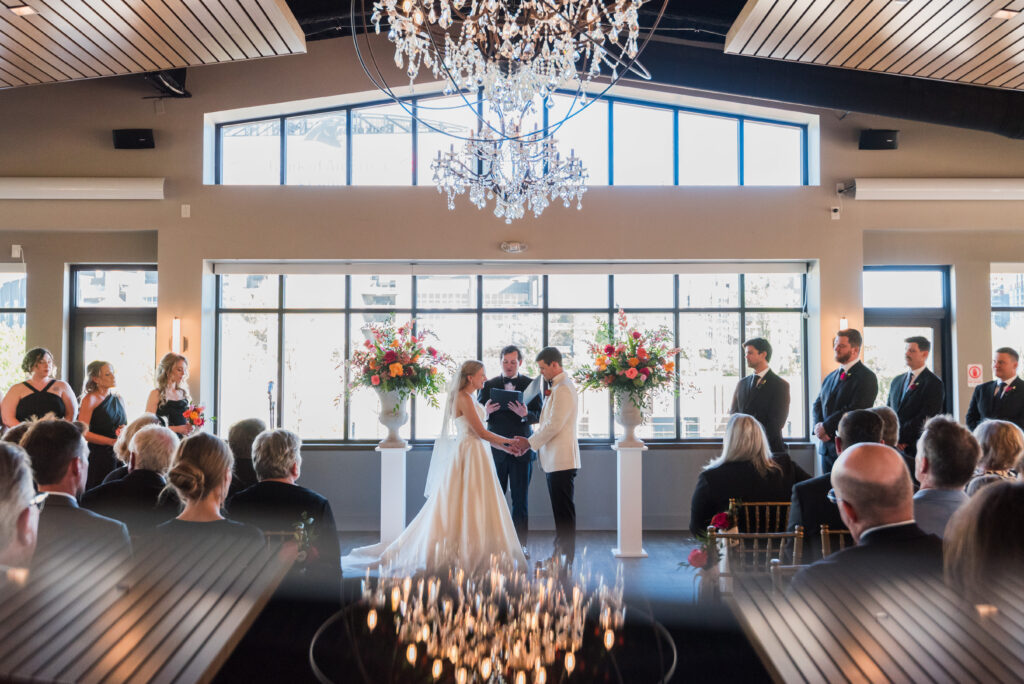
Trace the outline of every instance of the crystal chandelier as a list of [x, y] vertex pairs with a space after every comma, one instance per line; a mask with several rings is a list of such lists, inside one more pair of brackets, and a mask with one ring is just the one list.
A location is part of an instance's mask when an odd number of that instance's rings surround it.
[[447, 193], [448, 208], [453, 211], [455, 197], [468, 192], [470, 201], [481, 210], [491, 198], [495, 201], [494, 214], [509, 223], [524, 216], [526, 209], [530, 209], [537, 218], [552, 201], [560, 199], [566, 208], [575, 197], [578, 209], [582, 209], [581, 200], [586, 190], [587, 174], [579, 158], [571, 151], [568, 158], [561, 158], [554, 138], [545, 138], [542, 131], [523, 131], [523, 115], [508, 118], [498, 110], [499, 126], [481, 124], [475, 135], [471, 134], [460, 151], [453, 145], [448, 153], [439, 152], [432, 162], [433, 179], [439, 193]]
[[585, 89], [590, 80], [601, 74], [602, 63], [609, 67], [614, 81], [622, 71], [631, 69], [639, 52], [638, 8], [647, 0], [375, 0], [371, 20], [377, 34], [383, 19], [387, 21], [389, 39], [395, 44], [394, 62], [414, 82], [422, 67], [447, 82], [446, 93], [481, 88], [485, 99], [506, 112], [520, 111], [524, 103], [539, 95], [542, 99], [559, 88]]
[[558, 669], [571, 676], [590, 625], [598, 627], [600, 645], [610, 652], [625, 622], [622, 567], [618, 568], [614, 586], [608, 586], [601, 577], [593, 590], [588, 589], [590, 572], [580, 572], [573, 578], [560, 577], [561, 569], [555, 568], [548, 574], [534, 576], [514, 566], [508, 559], [492, 557], [488, 566], [475, 573], [453, 566], [445, 576], [400, 576], [383, 573], [375, 588], [368, 572], [362, 583], [363, 605], [367, 608], [366, 625], [371, 634], [389, 612], [395, 625], [385, 631], [396, 635], [411, 667], [429, 667], [434, 682], [448, 671], [457, 684], [496, 682], [546, 684], [551, 673], [551, 681], [559, 681]]

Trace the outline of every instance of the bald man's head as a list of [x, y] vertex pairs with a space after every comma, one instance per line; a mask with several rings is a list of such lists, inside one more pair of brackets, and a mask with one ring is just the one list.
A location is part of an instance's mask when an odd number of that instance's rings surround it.
[[902, 522], [913, 519], [913, 490], [908, 469], [897, 451], [885, 445], [864, 443], [856, 445], [843, 452], [833, 467], [831, 481], [837, 497], [841, 502], [839, 506], [841, 515], [857, 540], [861, 531], [880, 525]]

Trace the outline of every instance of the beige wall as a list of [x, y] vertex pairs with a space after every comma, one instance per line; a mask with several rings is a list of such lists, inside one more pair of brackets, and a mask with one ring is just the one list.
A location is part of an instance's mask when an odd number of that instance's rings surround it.
[[[161, 176], [167, 179], [167, 200], [150, 202], [58, 202], [0, 201], [0, 253], [8, 253], [8, 241], [26, 244], [30, 275], [30, 343], [51, 343], [61, 329], [63, 285], [55, 275], [57, 264], [101, 260], [97, 252], [110, 253], [109, 261], [158, 259], [160, 269], [158, 355], [168, 350], [170, 317], [180, 316], [191, 347], [193, 385], [207, 393], [212, 379], [205, 369], [211, 359], [209, 276], [204, 279], [204, 259], [501, 259], [498, 243], [507, 238], [528, 242], [527, 259], [804, 259], [817, 261], [812, 369], [831, 369], [830, 339], [841, 315], [861, 326], [860, 274], [864, 263], [927, 261], [953, 265], [957, 286], [957, 347], [962, 359], [987, 358], [987, 261], [1006, 260], [1002, 248], [1017, 244], [1024, 222], [1021, 202], [843, 202], [842, 219], [831, 221], [829, 207], [839, 203], [834, 184], [858, 176], [1024, 176], [1024, 143], [989, 134], [821, 109], [821, 186], [792, 188], [594, 188], [587, 193], [582, 211], [550, 207], [539, 220], [528, 218], [509, 226], [461, 200], [451, 213], [433, 188], [218, 187], [202, 185], [203, 115], [208, 112], [372, 89], [353, 59], [349, 39], [311, 43], [310, 54], [189, 70], [190, 100], [165, 100], [159, 114], [150, 89], [138, 76], [0, 91], [0, 176]], [[860, 128], [900, 128], [900, 150], [880, 152], [857, 151], [856, 139]], [[125, 127], [154, 128], [156, 150], [112, 150], [110, 129]], [[191, 219], [181, 219], [180, 204], [191, 205]]]

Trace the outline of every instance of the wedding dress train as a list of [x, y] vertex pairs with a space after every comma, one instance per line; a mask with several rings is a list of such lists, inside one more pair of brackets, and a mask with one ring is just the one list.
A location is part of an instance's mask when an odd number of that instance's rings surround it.
[[[526, 560], [519, 542], [504, 495], [500, 487], [489, 445], [471, 431], [465, 415], [452, 420], [456, 434], [445, 437], [445, 427], [435, 448], [427, 480], [427, 501], [399, 537], [389, 544], [382, 543], [356, 549], [342, 560], [344, 567], [356, 569], [376, 565], [389, 574], [410, 574], [419, 570], [445, 570], [455, 559], [467, 572], [486, 568], [491, 555], [503, 555], [526, 568]], [[484, 408], [474, 401], [474, 407], [482, 422], [486, 420]]]

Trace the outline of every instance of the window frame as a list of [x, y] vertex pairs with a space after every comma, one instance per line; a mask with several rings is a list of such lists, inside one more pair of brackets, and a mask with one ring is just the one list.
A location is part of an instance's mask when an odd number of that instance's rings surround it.
[[[745, 145], [745, 122], [753, 122], [799, 129], [800, 136], [801, 181], [799, 185], [757, 186], [751, 187], [799, 187], [809, 185], [810, 172], [809, 151], [809, 125], [804, 123], [675, 104], [644, 100], [633, 97], [606, 95], [588, 106], [606, 106], [608, 125], [608, 182], [595, 183], [592, 187], [643, 187], [639, 186], [616, 186], [614, 182], [614, 103], [672, 111], [673, 165], [673, 180], [662, 187], [704, 187], [700, 186], [680, 186], [679, 129], [679, 112], [736, 120], [737, 124], [737, 181], [735, 185], [724, 185], [718, 187], [744, 187]], [[396, 103], [390, 99], [379, 99], [355, 104], [296, 111], [278, 115], [247, 118], [216, 123], [214, 127], [214, 185], [223, 185], [223, 128], [232, 126], [276, 120], [279, 125], [280, 172], [278, 185], [287, 185], [287, 119], [323, 114], [346, 114], [346, 181], [344, 185], [326, 185], [321, 187], [353, 187], [353, 136], [352, 125], [353, 111]], [[413, 125], [411, 137], [411, 187], [418, 187], [418, 137], [419, 125]], [[444, 97], [440, 92], [397, 98], [415, 113], [419, 101]], [[545, 132], [549, 128], [548, 109], [544, 108], [541, 116]], [[574, 96], [575, 91], [560, 91], [556, 94]], [[478, 108], [481, 102], [479, 94], [466, 97], [476, 97]], [[428, 167], [425, 178], [430, 178]], [[393, 187], [410, 187], [403, 184]]]
[[[478, 359], [483, 352], [484, 315], [528, 313], [541, 315], [541, 346], [549, 344], [549, 319], [552, 314], [576, 314], [606, 316], [609, 323], [613, 323], [618, 309], [614, 302], [614, 273], [593, 273], [607, 277], [607, 301], [605, 307], [549, 307], [549, 273], [536, 273], [541, 279], [540, 305], [536, 307], [496, 307], [483, 305], [483, 277], [492, 273], [460, 273], [455, 269], [450, 273], [395, 274], [411, 278], [411, 307], [376, 307], [352, 306], [352, 276], [365, 274], [345, 272], [344, 307], [285, 307], [288, 273], [258, 273], [278, 278], [277, 307], [223, 307], [223, 274], [216, 274], [216, 304], [214, 312], [214, 404], [218, 415], [223, 415], [221, 404], [222, 314], [253, 314], [274, 315], [277, 320], [277, 367], [275, 373], [275, 402], [274, 427], [282, 427], [284, 389], [285, 317], [290, 314], [340, 314], [345, 316], [344, 349], [347, 381], [347, 363], [351, 354], [352, 318], [362, 314], [395, 314], [397, 321], [433, 314], [472, 314], [476, 320], [476, 347]], [[810, 413], [808, 351], [807, 276], [801, 272], [802, 305], [798, 307], [746, 307], [746, 273], [738, 273], [738, 305], [730, 307], [681, 307], [679, 298], [680, 276], [678, 272], [662, 274], [672, 276], [673, 298], [671, 307], [628, 308], [627, 315], [666, 314], [671, 315], [675, 340], [679, 339], [680, 313], [716, 313], [737, 314], [739, 343], [735, 352], [740, 373], [737, 382], [745, 375], [744, 341], [748, 314], [781, 313], [800, 316], [803, 397], [804, 433], [788, 439], [792, 443], [809, 443]], [[418, 307], [418, 275], [470, 275], [475, 281], [475, 305], [468, 307]], [[709, 444], [721, 444], [722, 438], [686, 438], [680, 396], [673, 396], [675, 438], [645, 438], [645, 444], [657, 447]], [[340, 439], [303, 439], [310, 446], [364, 449], [376, 443], [375, 439], [351, 439], [350, 434], [350, 401], [346, 396], [342, 402], [343, 430]], [[611, 444], [615, 439], [614, 406], [609, 394], [607, 412], [610, 432], [607, 437], [579, 439], [581, 446], [598, 446]], [[433, 443], [433, 438], [418, 438], [415, 431], [418, 401], [409, 402], [409, 444], [422, 447]], [[215, 426], [219, 434], [230, 426]], [[754, 264], [750, 273], [758, 273]], [[677, 356], [675, 368], [681, 367]], [[545, 270], [543, 265], [538, 265], [538, 271]]]

